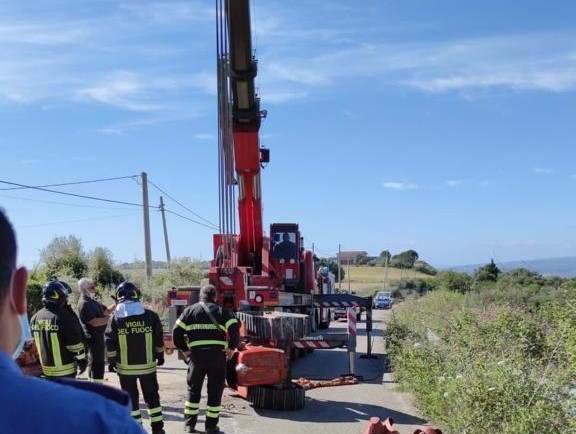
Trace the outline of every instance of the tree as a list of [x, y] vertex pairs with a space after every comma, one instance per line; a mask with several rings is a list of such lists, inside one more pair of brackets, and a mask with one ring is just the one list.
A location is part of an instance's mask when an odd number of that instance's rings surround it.
[[170, 268], [153, 276], [153, 285], [168, 289], [175, 286], [182, 286], [199, 285], [204, 274], [200, 263], [189, 258], [181, 258], [171, 261]]
[[450, 270], [439, 273], [436, 278], [438, 286], [447, 290], [460, 293], [464, 293], [469, 292], [472, 286], [472, 277], [466, 273], [462, 273]]
[[124, 275], [114, 267], [112, 255], [108, 249], [97, 247], [91, 252], [89, 266], [89, 274], [97, 285], [105, 287], [110, 286], [114, 287], [125, 280]]
[[488, 264], [475, 270], [474, 277], [475, 282], [496, 282], [501, 271], [495, 264], [493, 259], [490, 260], [492, 261]]
[[63, 236], [54, 238], [47, 247], [41, 250], [40, 255], [40, 261], [44, 264], [46, 277], [49, 278], [65, 275], [73, 276], [78, 279], [84, 276], [88, 268], [88, 261], [87, 256], [83, 249], [80, 239], [72, 235], [65, 237]]
[[396, 255], [392, 256], [390, 266], [397, 268], [402, 268], [404, 269], [413, 268], [414, 265], [419, 256], [417, 252], [413, 250], [407, 250], [407, 251], [400, 253]]
[[391, 257], [391, 253], [387, 250], [385, 250], [380, 253], [378, 258], [377, 259], [376, 264], [380, 266], [385, 266], [387, 262], [389, 265], [390, 263]]

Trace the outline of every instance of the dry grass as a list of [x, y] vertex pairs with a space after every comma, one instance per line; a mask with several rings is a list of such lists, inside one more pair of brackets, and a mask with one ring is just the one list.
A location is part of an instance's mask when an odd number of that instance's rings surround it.
[[[341, 290], [348, 290], [355, 291], [357, 294], [370, 295], [377, 291], [383, 290], [384, 286], [384, 267], [356, 266], [344, 266], [346, 275], [340, 286]], [[394, 268], [388, 268], [387, 276], [389, 289], [397, 286], [400, 281], [408, 279], [421, 278], [430, 278], [430, 276], [411, 270], [402, 270]]]

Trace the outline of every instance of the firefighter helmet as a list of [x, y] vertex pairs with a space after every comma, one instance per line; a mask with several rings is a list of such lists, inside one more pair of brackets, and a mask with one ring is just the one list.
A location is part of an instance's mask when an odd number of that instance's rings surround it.
[[42, 303], [53, 303], [62, 306], [66, 304], [69, 293], [67, 286], [63, 282], [56, 280], [47, 282], [43, 287], [42, 292]]
[[133, 282], [124, 281], [117, 286], [116, 291], [116, 297], [118, 301], [133, 300], [139, 300], [141, 293], [137, 286]]

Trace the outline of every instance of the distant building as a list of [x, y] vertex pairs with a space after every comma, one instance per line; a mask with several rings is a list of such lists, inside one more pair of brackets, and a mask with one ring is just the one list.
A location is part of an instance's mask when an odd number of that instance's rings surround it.
[[367, 252], [363, 251], [341, 251], [340, 254], [340, 264], [343, 265], [351, 264], [352, 265], [356, 264], [360, 256], [367, 256]]

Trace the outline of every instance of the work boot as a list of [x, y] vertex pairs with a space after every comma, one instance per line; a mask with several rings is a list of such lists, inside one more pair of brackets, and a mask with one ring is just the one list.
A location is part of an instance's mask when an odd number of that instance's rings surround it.
[[154, 430], [153, 429], [152, 434], [165, 434], [165, 430], [161, 428], [159, 429]]
[[220, 430], [218, 426], [214, 427], [216, 428], [206, 428], [206, 434], [220, 434]]
[[184, 432], [189, 433], [195, 433], [197, 432], [193, 426], [185, 424], [184, 427]]

